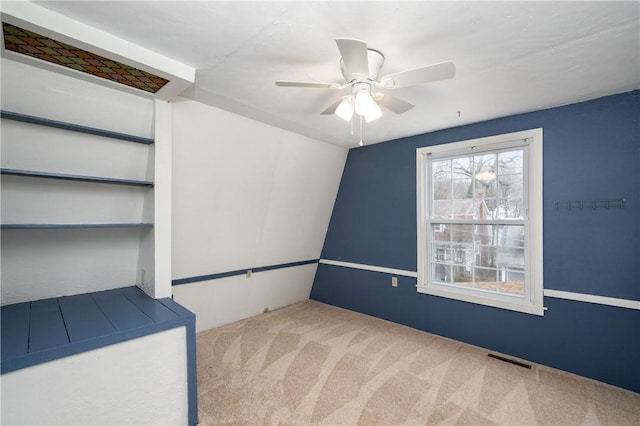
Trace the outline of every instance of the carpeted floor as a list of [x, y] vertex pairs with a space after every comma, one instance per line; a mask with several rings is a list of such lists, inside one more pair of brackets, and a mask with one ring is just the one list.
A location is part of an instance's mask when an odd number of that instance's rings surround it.
[[640, 394], [635, 393], [538, 365], [528, 369], [488, 357], [486, 350], [357, 313], [312, 301], [301, 303], [229, 325], [200, 333], [197, 337], [199, 417], [201, 425], [226, 424], [326, 424], [337, 425], [462, 424], [475, 425], [494, 424], [517, 425], [550, 424], [576, 425], [581, 424], [640, 425]]

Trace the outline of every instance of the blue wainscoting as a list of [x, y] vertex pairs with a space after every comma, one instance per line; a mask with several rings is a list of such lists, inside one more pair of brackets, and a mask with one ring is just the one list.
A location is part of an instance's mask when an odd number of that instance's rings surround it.
[[[319, 263], [311, 299], [363, 313], [436, 334], [581, 375], [635, 391], [640, 393], [640, 368], [637, 360], [640, 355], [640, 310], [630, 309], [545, 297], [544, 304], [548, 309], [543, 317], [513, 312], [440, 297], [416, 293], [416, 278], [341, 267]], [[399, 285], [395, 288], [391, 286], [391, 276], [397, 276]]]
[[[543, 128], [544, 158], [543, 172], [544, 268], [544, 289], [629, 300], [635, 306], [640, 300], [640, 281], [638, 269], [640, 248], [640, 90], [585, 102], [463, 126], [350, 150], [345, 167], [322, 253], [322, 259], [416, 272], [416, 148], [538, 128]], [[640, 310], [545, 297], [546, 312], [543, 317], [530, 315], [417, 293], [415, 278], [399, 276], [399, 288], [392, 287], [389, 274], [325, 264], [320, 261], [311, 294], [312, 299], [354, 310], [599, 380], [638, 392], [640, 386]], [[557, 202], [625, 199], [622, 209], [556, 209]]]
[[189, 425], [197, 425], [197, 394], [195, 328], [195, 315], [170, 298], [152, 299], [137, 287], [133, 286], [123, 288], [8, 305], [1, 308], [1, 374], [60, 358], [182, 326], [186, 326], [189, 418]]

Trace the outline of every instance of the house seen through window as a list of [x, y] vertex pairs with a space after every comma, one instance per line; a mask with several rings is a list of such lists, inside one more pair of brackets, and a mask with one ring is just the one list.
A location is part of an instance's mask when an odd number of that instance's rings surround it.
[[423, 148], [418, 149], [418, 196], [419, 228], [418, 291], [425, 293], [542, 315], [542, 257], [541, 198], [542, 130], [531, 131]]

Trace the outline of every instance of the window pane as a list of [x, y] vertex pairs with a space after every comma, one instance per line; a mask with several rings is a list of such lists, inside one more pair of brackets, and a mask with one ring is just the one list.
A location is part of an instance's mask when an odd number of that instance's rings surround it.
[[523, 271], [510, 270], [506, 269], [501, 269], [503, 270], [499, 270], [499, 292], [511, 295], [523, 296], [525, 295], [524, 286], [524, 275]]
[[471, 269], [465, 266], [453, 266], [453, 283], [457, 285], [461, 285], [467, 287], [473, 287], [473, 282], [472, 278]]
[[496, 269], [489, 269], [475, 268], [474, 273], [476, 280], [475, 284], [475, 288], [485, 291], [497, 292], [499, 288], [499, 285], [496, 279]]
[[470, 179], [473, 175], [473, 169], [474, 159], [472, 155], [468, 157], [459, 157], [452, 160], [452, 171], [454, 179], [466, 178]]
[[475, 237], [474, 241], [479, 245], [495, 245], [494, 231], [495, 225], [480, 224], [482, 225], [475, 225], [474, 229]]
[[451, 270], [452, 266], [440, 263], [432, 263], [432, 280], [437, 283], [444, 284], [451, 284]]
[[515, 296], [524, 296], [524, 275], [522, 271], [518, 271], [502, 269], [494, 269], [474, 268], [475, 283], [474, 284], [476, 289]]
[[439, 219], [466, 220], [524, 219], [523, 197], [523, 177], [522, 172], [523, 150], [518, 150], [469, 156], [432, 162], [432, 182], [431, 201], [433, 206], [432, 211], [432, 218]]
[[432, 244], [432, 261], [446, 263], [451, 262], [452, 256], [452, 249], [450, 245]]
[[492, 198], [484, 199], [485, 198], [475, 199], [474, 202], [473, 219], [478, 220], [488, 220], [495, 219], [496, 214], [497, 214], [496, 210], [497, 200]]
[[451, 249], [452, 257], [452, 262], [457, 264], [464, 265], [473, 265], [473, 248], [472, 244], [454, 244]]
[[497, 200], [498, 207], [495, 212], [495, 216], [494, 219], [524, 219], [524, 213], [523, 198], [513, 198], [511, 199], [501, 199]]
[[433, 200], [451, 199], [451, 180], [437, 180], [433, 182]]
[[511, 269], [524, 270], [524, 259], [525, 255], [524, 248], [524, 226], [516, 225], [500, 225], [498, 227], [497, 240], [498, 240], [497, 261], [498, 267]]
[[473, 180], [469, 178], [464, 179], [456, 179], [452, 181], [453, 187], [453, 194], [452, 198], [459, 199], [464, 199], [473, 198], [474, 196]]
[[443, 160], [441, 161], [434, 161], [430, 164], [432, 164], [432, 180], [451, 180], [451, 160]]
[[523, 174], [523, 150], [519, 150], [503, 152], [498, 154], [498, 175], [513, 174]]
[[474, 268], [474, 274], [476, 287], [479, 288], [488, 289], [496, 291], [497, 290], [496, 279], [496, 275], [497, 271], [495, 269], [479, 268]]
[[489, 153], [491, 154], [486, 154], [474, 156], [474, 168], [473, 175], [475, 179], [485, 185], [491, 184], [490, 182], [494, 181], [497, 175], [497, 169], [496, 164], [497, 154], [493, 153]]
[[500, 175], [497, 181], [497, 197], [509, 197], [522, 198], [523, 192], [523, 175], [519, 174], [512, 174], [508, 175]]
[[469, 224], [450, 224], [446, 226], [446, 229], [449, 233], [452, 242], [457, 243], [473, 243], [473, 225]]
[[434, 200], [433, 203], [433, 211], [432, 216], [436, 219], [450, 219], [452, 215], [451, 216], [452, 206], [450, 200]]
[[485, 245], [475, 245], [475, 260], [474, 264], [477, 266], [495, 268], [496, 264], [496, 255], [497, 249], [495, 246]]
[[500, 294], [524, 296], [524, 225], [455, 224], [432, 224], [431, 260], [432, 264], [433, 282]]
[[451, 219], [464, 220], [473, 219], [473, 204], [474, 204], [472, 199], [465, 199], [459, 200], [457, 199], [452, 201], [452, 212], [448, 218]]
[[475, 186], [475, 198], [492, 198], [497, 195], [498, 187], [497, 179], [494, 174], [494, 177], [490, 179], [484, 179], [482, 180], [476, 179]]

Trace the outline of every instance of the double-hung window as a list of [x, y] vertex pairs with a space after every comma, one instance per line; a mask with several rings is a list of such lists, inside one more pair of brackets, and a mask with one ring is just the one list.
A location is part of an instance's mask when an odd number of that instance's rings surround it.
[[542, 128], [526, 131], [417, 149], [418, 277], [418, 292], [539, 315], [543, 315], [542, 252]]

